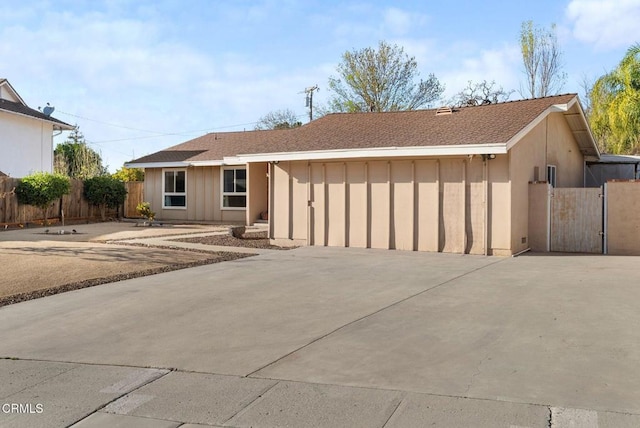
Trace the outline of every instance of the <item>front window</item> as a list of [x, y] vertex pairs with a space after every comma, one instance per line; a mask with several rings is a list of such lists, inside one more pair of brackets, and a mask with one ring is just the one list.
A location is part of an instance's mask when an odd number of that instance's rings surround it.
[[222, 208], [231, 209], [246, 209], [246, 168], [242, 167], [243, 168], [222, 168]]
[[186, 170], [164, 170], [163, 183], [163, 208], [186, 208]]

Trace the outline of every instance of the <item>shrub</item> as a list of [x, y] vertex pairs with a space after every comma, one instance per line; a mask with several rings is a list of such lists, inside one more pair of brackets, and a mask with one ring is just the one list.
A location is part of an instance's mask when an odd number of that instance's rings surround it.
[[70, 183], [69, 178], [60, 174], [54, 174], [43, 172], [38, 172], [25, 177], [21, 179], [15, 190], [19, 203], [40, 207], [43, 211], [44, 224], [48, 223], [47, 211], [50, 205], [56, 200], [69, 193], [70, 189]]
[[109, 176], [98, 176], [84, 180], [84, 196], [90, 203], [100, 208], [101, 218], [104, 222], [106, 218], [106, 208], [115, 208], [124, 203], [127, 192], [124, 183], [116, 179]]
[[142, 202], [137, 205], [136, 210], [138, 214], [145, 218], [146, 218], [150, 221], [153, 221], [155, 217], [155, 213], [151, 209], [150, 203], [148, 202]]
[[123, 166], [115, 172], [112, 176], [117, 179], [124, 182], [137, 181], [144, 181], [144, 170], [137, 168], [128, 168]]

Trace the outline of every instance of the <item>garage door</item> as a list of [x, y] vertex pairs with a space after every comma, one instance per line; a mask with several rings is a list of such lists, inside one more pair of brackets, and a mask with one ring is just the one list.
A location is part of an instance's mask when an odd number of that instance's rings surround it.
[[[310, 163], [305, 166], [308, 171], [308, 243], [312, 245], [468, 253], [481, 254], [484, 250], [484, 211], [482, 165], [480, 161], [474, 163], [461, 159], [444, 160], [414, 160]], [[290, 170], [294, 171], [296, 167], [291, 165]]]

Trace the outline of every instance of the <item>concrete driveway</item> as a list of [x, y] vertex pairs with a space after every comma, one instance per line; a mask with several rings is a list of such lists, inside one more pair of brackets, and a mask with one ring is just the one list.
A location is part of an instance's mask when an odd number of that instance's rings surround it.
[[[623, 427], [640, 426], [640, 310], [640, 271], [635, 257], [525, 255], [518, 259], [351, 249], [301, 248], [85, 289], [0, 308], [0, 357], [12, 359], [0, 360], [0, 402], [40, 403], [45, 409], [39, 414], [0, 413], [0, 425], [30, 426], [67, 425], [82, 420], [77, 426], [180, 426], [183, 422], [223, 426], [403, 426], [546, 427]], [[64, 401], [65, 388], [73, 398]]]

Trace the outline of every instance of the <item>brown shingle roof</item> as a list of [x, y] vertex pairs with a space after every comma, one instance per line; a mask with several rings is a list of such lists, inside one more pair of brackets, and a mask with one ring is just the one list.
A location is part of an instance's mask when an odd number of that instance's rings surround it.
[[245, 154], [351, 149], [363, 149], [393, 147], [449, 146], [475, 144], [506, 143], [548, 108], [556, 104], [566, 104], [574, 98], [575, 93], [556, 96], [471, 107], [456, 108], [452, 114], [436, 116], [436, 109], [395, 112], [373, 113], [342, 113], [330, 114], [298, 128], [283, 130], [212, 133], [136, 160], [130, 163], [151, 163], [156, 162], [222, 160], [226, 156]]
[[0, 99], [0, 110], [8, 111], [32, 117], [38, 119], [47, 121], [61, 126], [65, 129], [73, 129], [73, 126], [55, 118], [48, 116], [41, 112], [33, 109], [25, 105], [7, 100], [3, 99]]
[[225, 157], [232, 156], [243, 153], [270, 152], [269, 148], [274, 147], [281, 141], [287, 140], [286, 135], [295, 129], [286, 129], [284, 130], [269, 130], [211, 133], [147, 156], [142, 157], [130, 162], [135, 163], [169, 162], [192, 161], [221, 160]]

